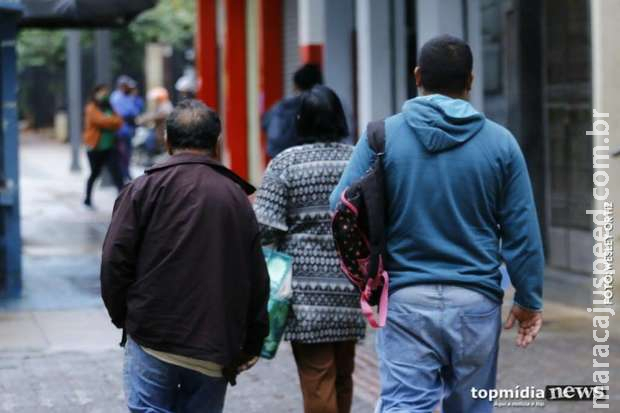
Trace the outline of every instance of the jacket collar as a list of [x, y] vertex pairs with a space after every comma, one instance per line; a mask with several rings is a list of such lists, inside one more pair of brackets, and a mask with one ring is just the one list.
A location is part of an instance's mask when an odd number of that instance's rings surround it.
[[236, 182], [244, 191], [248, 195], [253, 194], [256, 190], [256, 188], [232, 171], [214, 159], [206, 155], [203, 155], [184, 153], [172, 155], [172, 156], [166, 160], [151, 167], [145, 170], [145, 173], [148, 174], [179, 165], [188, 164], [202, 164], [210, 166], [213, 169], [220, 174]]

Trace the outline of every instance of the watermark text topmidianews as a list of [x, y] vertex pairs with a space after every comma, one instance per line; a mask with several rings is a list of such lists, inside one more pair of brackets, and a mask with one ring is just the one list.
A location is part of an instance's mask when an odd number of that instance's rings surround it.
[[586, 310], [592, 314], [592, 323], [593, 327], [592, 336], [595, 343], [592, 350], [593, 358], [593, 382], [603, 386], [607, 391], [603, 394], [596, 393], [592, 400], [593, 408], [604, 409], [609, 409], [608, 385], [610, 380], [609, 347], [608, 341], [610, 336], [609, 328], [610, 324], [610, 317], [614, 316], [613, 301], [614, 296], [613, 291], [615, 273], [614, 262], [614, 220], [613, 215], [614, 205], [610, 200], [609, 177], [609, 125], [606, 119], [610, 115], [593, 109], [593, 128], [585, 134], [590, 136], [603, 137], [601, 146], [600, 140], [596, 140], [593, 150], [593, 198], [598, 201], [599, 209], [587, 210], [586, 214], [591, 215], [594, 226], [593, 233], [594, 244], [593, 251], [595, 259], [592, 266], [593, 294], [592, 307]]
[[494, 407], [545, 407], [545, 402], [571, 401], [575, 402], [601, 400], [608, 398], [608, 386], [584, 385], [547, 385], [544, 389], [534, 386], [523, 386], [517, 385], [512, 388], [504, 388], [482, 389], [474, 387], [470, 389], [472, 399], [485, 399], [492, 403]]

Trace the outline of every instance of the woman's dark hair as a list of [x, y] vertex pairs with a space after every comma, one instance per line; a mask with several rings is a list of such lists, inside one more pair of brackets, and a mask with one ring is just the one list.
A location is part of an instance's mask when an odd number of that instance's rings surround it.
[[96, 95], [101, 91], [105, 89], [109, 89], [108, 85], [104, 84], [97, 84], [92, 90], [89, 96], [89, 100], [96, 105], [102, 110], [111, 108], [109, 102], [102, 102], [97, 100]]
[[305, 142], [330, 141], [338, 141], [348, 136], [348, 131], [347, 122], [341, 102], [336, 93], [326, 86], [320, 85], [316, 85], [310, 90], [301, 94], [301, 101], [297, 117], [296, 127], [298, 137]]
[[100, 91], [105, 89], [109, 89], [108, 85], [104, 84], [97, 84], [91, 91], [89, 98], [91, 101], [95, 101], [96, 100], [96, 96]]
[[221, 124], [218, 114], [199, 100], [192, 99], [188, 99], [180, 102], [166, 120], [167, 141], [171, 148], [176, 149], [199, 149], [214, 150], [221, 131]]
[[323, 79], [322, 74], [320, 67], [316, 64], [305, 64], [296, 71], [293, 76], [293, 82], [299, 91], [307, 91], [316, 85], [323, 83]]
[[462, 40], [453, 36], [447, 35], [441, 35], [426, 42], [421, 49], [418, 61], [421, 73], [421, 82], [423, 87], [429, 92], [460, 93], [467, 89], [473, 66], [473, 59], [471, 50], [468, 44]]

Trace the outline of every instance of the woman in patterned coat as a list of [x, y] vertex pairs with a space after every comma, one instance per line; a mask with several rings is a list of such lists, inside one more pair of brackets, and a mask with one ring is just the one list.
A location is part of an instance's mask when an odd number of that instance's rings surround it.
[[316, 86], [303, 94], [297, 120], [297, 133], [304, 144], [287, 149], [276, 156], [267, 168], [262, 185], [256, 196], [255, 210], [262, 232], [263, 244], [275, 244], [277, 249], [293, 257], [293, 292], [292, 305], [284, 337], [291, 341], [300, 379], [305, 413], [350, 413], [352, 398], [355, 343], [365, 336], [365, 325], [359, 309], [359, 296], [341, 272], [331, 232], [331, 220], [328, 197], [339, 180], [352, 152], [353, 147], [339, 142], [348, 136], [348, 129], [341, 102], [332, 90], [324, 86]]

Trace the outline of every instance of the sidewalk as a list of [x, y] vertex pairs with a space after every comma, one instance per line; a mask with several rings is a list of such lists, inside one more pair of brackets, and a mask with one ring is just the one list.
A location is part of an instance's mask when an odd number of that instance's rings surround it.
[[[81, 205], [86, 172], [75, 176], [68, 173], [69, 147], [31, 137], [23, 142], [21, 150], [22, 190], [22, 220], [24, 239], [24, 297], [18, 300], [0, 302], [0, 412], [25, 413], [53, 412], [64, 413], [125, 412], [122, 391], [122, 351], [117, 345], [121, 334], [110, 324], [99, 297], [98, 272], [100, 247], [108, 222], [116, 190], [97, 188], [94, 200], [99, 209], [94, 212]], [[514, 331], [502, 334], [500, 355], [498, 388], [513, 388], [517, 385], [543, 387], [549, 384], [586, 384], [592, 382], [592, 319], [581, 305], [567, 305], [546, 301], [544, 330], [532, 347], [524, 351], [514, 347]], [[301, 398], [294, 361], [288, 343], [284, 343], [274, 361], [262, 361], [254, 368], [240, 377], [238, 386], [229, 389], [225, 411], [230, 413], [301, 412]], [[354, 413], [372, 412], [378, 391], [377, 364], [373, 348], [373, 335], [371, 331], [367, 340], [357, 348]], [[617, 316], [612, 326], [611, 351], [611, 412], [620, 411], [620, 390], [615, 373], [620, 365], [620, 329]], [[544, 409], [502, 408], [498, 412], [535, 412], [581, 413], [591, 411], [590, 402], [572, 403], [548, 402]], [[574, 295], [575, 283], [553, 282], [553, 295], [555, 299]]]
[[[125, 412], [122, 390], [122, 350], [118, 346], [121, 333], [112, 326], [100, 300], [98, 275], [100, 262], [100, 250], [116, 195], [115, 189], [96, 187], [94, 197], [96, 210], [86, 209], [81, 202], [88, 169], [86, 158], [82, 157], [82, 173], [69, 174], [70, 148], [37, 136], [27, 136], [22, 142], [20, 154], [24, 281], [23, 296], [19, 299], [0, 302], [0, 412], [77, 412]], [[271, 411], [298, 412], [302, 403], [290, 345], [284, 343], [276, 359], [262, 362], [251, 371], [240, 377], [238, 386], [229, 390], [226, 411], [247, 413]], [[356, 377], [360, 389], [365, 388], [371, 391], [356, 396], [354, 411], [370, 411], [376, 395], [376, 363], [370, 350], [360, 351], [360, 371], [372, 373]]]
[[[121, 336], [111, 325], [103, 308], [53, 311], [13, 312], [0, 315], [0, 330], [8, 332], [0, 337], [0, 412], [28, 413], [51, 412], [65, 413], [92, 412], [112, 413], [125, 411], [122, 389], [122, 351], [117, 344]], [[255, 368], [240, 376], [237, 387], [229, 388], [225, 411], [250, 413], [269, 412], [300, 412], [301, 400], [293, 357], [288, 343], [283, 343], [274, 361], [261, 361]], [[376, 366], [370, 350], [366, 347], [359, 350], [354, 412], [371, 412], [377, 385], [375, 377]]]

